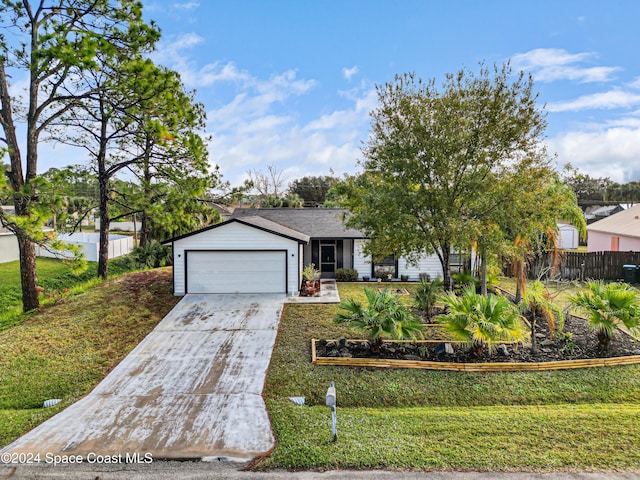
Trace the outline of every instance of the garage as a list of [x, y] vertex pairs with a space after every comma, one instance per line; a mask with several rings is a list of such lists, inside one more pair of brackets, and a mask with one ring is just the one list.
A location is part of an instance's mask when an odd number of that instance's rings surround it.
[[307, 235], [261, 217], [253, 216], [240, 219], [233, 219], [163, 242], [172, 246], [173, 255], [174, 295], [196, 294], [265, 293], [297, 294], [301, 283], [302, 263], [304, 245], [308, 244], [310, 239]]
[[286, 293], [287, 261], [286, 251], [187, 251], [186, 277], [186, 293]]

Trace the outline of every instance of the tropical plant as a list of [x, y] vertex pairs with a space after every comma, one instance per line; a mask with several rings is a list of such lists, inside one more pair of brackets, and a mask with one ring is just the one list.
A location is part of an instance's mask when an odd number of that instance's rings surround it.
[[466, 271], [459, 272], [452, 275], [452, 280], [453, 278], [455, 288], [461, 290], [465, 289], [469, 285], [477, 285], [477, 279], [471, 271], [465, 270]]
[[124, 257], [117, 263], [126, 268], [139, 269], [147, 269], [164, 267], [172, 264], [172, 254], [169, 248], [156, 241], [151, 241], [145, 245], [134, 248], [130, 254]]
[[372, 351], [379, 351], [385, 338], [396, 340], [415, 339], [422, 337], [423, 324], [414, 317], [406, 306], [401, 303], [398, 296], [386, 289], [381, 291], [365, 288], [364, 292], [369, 306], [365, 307], [361, 302], [351, 298], [342, 301], [339, 306], [340, 311], [334, 317], [335, 323], [346, 323], [362, 331], [367, 337]]
[[616, 328], [624, 326], [633, 333], [640, 334], [640, 306], [637, 289], [623, 283], [613, 283], [605, 284], [601, 281], [588, 282], [588, 291], [578, 292], [570, 298], [571, 305], [588, 313], [587, 319], [591, 328], [597, 332], [598, 342], [598, 351], [603, 352], [608, 351], [610, 341], [613, 337]]
[[421, 278], [420, 283], [417, 288], [414, 300], [414, 306], [418, 309], [426, 313], [427, 317], [431, 317], [433, 308], [437, 300], [439, 294], [441, 294], [444, 288], [444, 285], [441, 279], [437, 279], [432, 282], [428, 282], [425, 278]]
[[497, 342], [506, 341], [516, 342], [526, 340], [526, 331], [517, 308], [505, 298], [494, 294], [482, 295], [476, 293], [474, 286], [468, 285], [460, 297], [453, 292], [448, 292], [442, 298], [450, 312], [440, 317], [444, 322], [446, 330], [452, 334], [454, 338], [471, 347], [474, 355], [481, 355], [486, 346], [491, 352]]
[[320, 272], [319, 270], [315, 268], [315, 264], [311, 262], [308, 266], [303, 269], [302, 273], [302, 277], [304, 281], [314, 281], [319, 279], [320, 277]]
[[537, 343], [536, 334], [537, 320], [540, 318], [546, 320], [549, 330], [549, 338], [553, 337], [557, 329], [557, 325], [563, 323], [564, 315], [561, 309], [553, 303], [548, 291], [543, 283], [537, 280], [528, 287], [522, 300], [519, 304], [519, 308], [522, 313], [530, 312], [531, 316], [531, 348], [534, 353], [537, 351]]

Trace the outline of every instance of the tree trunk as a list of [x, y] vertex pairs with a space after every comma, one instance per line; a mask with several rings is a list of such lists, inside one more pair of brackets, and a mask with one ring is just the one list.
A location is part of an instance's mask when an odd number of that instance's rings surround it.
[[481, 252], [481, 295], [487, 295], [487, 252], [486, 247], [482, 247]]
[[108, 276], [108, 258], [109, 236], [110, 221], [109, 214], [109, 179], [104, 175], [99, 175], [100, 201], [100, 233], [98, 259], [98, 276], [106, 280]]
[[531, 321], [531, 352], [535, 354], [538, 350], [537, 346], [536, 329], [537, 316], [534, 314]]
[[140, 232], [139, 231], [140, 237], [139, 246], [142, 247], [146, 246], [149, 241], [150, 234], [149, 230], [150, 230], [149, 220], [147, 214], [144, 212], [141, 213]]
[[599, 353], [605, 353], [608, 351], [611, 338], [610, 337], [605, 331], [601, 330], [599, 330], [597, 335], [598, 339], [598, 349]]
[[452, 280], [450, 273], [450, 251], [451, 247], [448, 243], [444, 243], [446, 244], [442, 245], [440, 251], [438, 252], [438, 256], [440, 260], [443, 271], [443, 280], [444, 288], [450, 291], [453, 289]]
[[39, 308], [39, 296], [36, 263], [36, 255], [34, 243], [24, 236], [17, 236], [20, 254], [20, 264], [21, 282], [23, 310], [26, 312]]

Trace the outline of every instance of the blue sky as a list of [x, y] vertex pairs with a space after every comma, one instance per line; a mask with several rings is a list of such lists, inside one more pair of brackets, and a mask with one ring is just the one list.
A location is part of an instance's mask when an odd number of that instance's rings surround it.
[[636, 0], [600, 1], [394, 0], [143, 0], [146, 19], [154, 19], [164, 33], [154, 60], [180, 72], [187, 87], [197, 90], [197, 99], [204, 104], [208, 115], [207, 130], [212, 136], [210, 161], [219, 165], [225, 179], [239, 185], [251, 169], [266, 170], [267, 165], [276, 165], [289, 181], [307, 175], [356, 173], [361, 144], [368, 136], [370, 112], [376, 105], [375, 85], [392, 81], [395, 74], [412, 71], [422, 78], [440, 80], [464, 67], [477, 71], [479, 62], [502, 63], [510, 58], [513, 66], [533, 74], [541, 105], [546, 104], [548, 126], [546, 139], [551, 153], [557, 153], [559, 165], [569, 162], [585, 173], [621, 181], [640, 180], [640, 2]]

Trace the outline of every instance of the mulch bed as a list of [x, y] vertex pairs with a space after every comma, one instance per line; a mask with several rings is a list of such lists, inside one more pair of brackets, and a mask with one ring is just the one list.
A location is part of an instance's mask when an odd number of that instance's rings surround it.
[[[622, 331], [617, 331], [609, 346], [609, 350], [605, 355], [597, 351], [597, 334], [591, 330], [585, 320], [578, 317], [570, 316], [565, 319], [564, 335], [555, 335], [550, 339], [547, 323], [543, 320], [538, 320], [536, 331], [538, 347], [536, 353], [532, 353], [530, 345], [516, 344], [503, 345], [491, 352], [486, 351], [480, 356], [473, 355], [467, 348], [452, 343], [445, 353], [445, 340], [441, 343], [395, 342], [385, 342], [379, 353], [372, 352], [367, 342], [355, 342], [344, 339], [334, 340], [319, 340], [316, 344], [316, 356], [324, 357], [381, 358], [420, 361], [436, 361], [469, 363], [488, 362], [537, 362], [601, 358], [640, 355], [640, 343]], [[439, 338], [436, 328], [431, 327], [427, 332], [426, 338]]]

